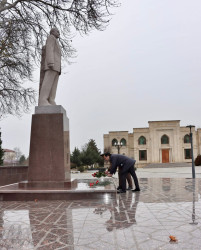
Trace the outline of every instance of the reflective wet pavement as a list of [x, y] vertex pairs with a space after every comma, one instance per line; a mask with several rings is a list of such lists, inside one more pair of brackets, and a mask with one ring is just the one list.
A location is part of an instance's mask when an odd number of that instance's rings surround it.
[[[97, 199], [62, 201], [51, 201], [7, 202], [0, 202], [0, 250], [37, 249], [76, 249], [81, 250], [98, 249], [138, 249], [142, 250], [151, 249], [201, 249], [201, 179], [196, 179], [195, 182], [191, 179], [179, 178], [140, 178], [141, 192], [135, 193], [129, 191], [125, 194], [118, 195], [110, 199], [106, 192], [102, 200]], [[175, 236], [178, 241], [174, 242], [170, 242], [169, 235]]]

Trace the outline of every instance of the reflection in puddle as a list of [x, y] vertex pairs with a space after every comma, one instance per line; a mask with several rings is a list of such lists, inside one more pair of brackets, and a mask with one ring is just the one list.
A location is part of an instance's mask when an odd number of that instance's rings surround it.
[[117, 200], [109, 201], [106, 194], [102, 203], [98, 205], [89, 207], [84, 207], [80, 208], [75, 204], [71, 207], [67, 208], [68, 221], [71, 220], [71, 223], [67, 224], [68, 230], [73, 230], [73, 240], [74, 244], [78, 246], [85, 245], [90, 237], [90, 243], [88, 243], [89, 248], [93, 246], [95, 250], [98, 249], [98, 243], [99, 233], [104, 240], [105, 244], [109, 247], [111, 240], [116, 247], [111, 249], [119, 249], [118, 246], [117, 236], [118, 232], [121, 233], [121, 231], [129, 228], [136, 224], [135, 216], [140, 195], [140, 193], [133, 194], [132, 192], [128, 192], [123, 198], [119, 195]]
[[3, 219], [3, 223], [2, 228], [3, 226], [2, 239], [5, 249], [14, 249], [9, 245], [11, 244], [15, 246], [15, 249], [27, 249], [25, 250], [31, 249], [29, 250], [34, 249], [34, 246], [32, 240], [31, 227], [30, 229], [29, 211], [27, 210], [8, 210], [4, 211], [2, 219]]

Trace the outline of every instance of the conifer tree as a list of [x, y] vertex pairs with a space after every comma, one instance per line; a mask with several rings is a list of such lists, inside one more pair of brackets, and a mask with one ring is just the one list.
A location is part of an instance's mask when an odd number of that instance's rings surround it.
[[0, 165], [3, 165], [3, 160], [4, 152], [2, 148], [2, 144], [1, 135], [1, 130], [0, 133]]

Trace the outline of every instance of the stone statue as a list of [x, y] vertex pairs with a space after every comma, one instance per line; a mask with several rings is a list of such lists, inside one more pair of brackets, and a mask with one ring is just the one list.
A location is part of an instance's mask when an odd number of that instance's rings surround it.
[[55, 100], [56, 93], [59, 75], [61, 74], [61, 51], [60, 46], [57, 39], [60, 37], [60, 33], [58, 29], [56, 28], [52, 28], [46, 42], [46, 44], [43, 48], [42, 51], [41, 68], [40, 83], [39, 98], [39, 102], [38, 106], [41, 106], [56, 105]]

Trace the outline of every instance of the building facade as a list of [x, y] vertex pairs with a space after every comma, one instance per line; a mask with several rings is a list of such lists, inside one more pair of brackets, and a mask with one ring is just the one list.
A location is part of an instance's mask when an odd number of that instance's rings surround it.
[[[130, 157], [135, 159], [138, 167], [153, 163], [172, 163], [191, 162], [191, 146], [189, 132], [190, 134], [190, 129], [187, 127], [180, 127], [180, 120], [171, 120], [169, 121], [149, 121], [149, 127], [145, 128], [133, 128], [132, 134], [127, 131], [113, 131], [108, 134], [104, 134], [104, 151], [108, 151], [115, 154], [119, 153]], [[193, 147], [194, 159], [199, 154], [201, 154], [201, 129], [196, 130], [194, 126], [192, 129], [193, 139]]]
[[8, 165], [9, 164], [13, 165], [16, 164], [16, 152], [13, 150], [7, 149], [3, 149], [4, 153], [4, 158], [3, 156], [4, 160], [4, 165]]

